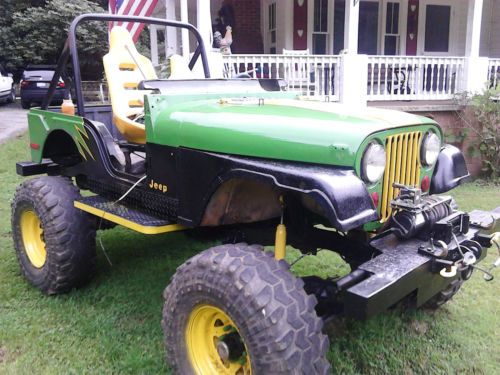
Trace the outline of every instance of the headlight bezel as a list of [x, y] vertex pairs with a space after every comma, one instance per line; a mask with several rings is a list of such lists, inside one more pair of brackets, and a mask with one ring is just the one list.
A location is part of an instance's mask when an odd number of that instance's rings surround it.
[[[439, 136], [432, 130], [428, 130], [424, 135], [421, 142], [420, 149], [420, 159], [421, 165], [428, 168], [432, 167], [436, 164], [441, 148], [441, 140]], [[435, 154], [429, 158], [429, 151], [433, 152]], [[429, 150], [430, 146], [434, 147], [434, 150]], [[429, 144], [432, 140], [433, 144]]]
[[[386, 164], [386, 151], [384, 145], [379, 142], [373, 139], [370, 143], [368, 143], [364, 150], [361, 158], [360, 167], [361, 177], [363, 181], [369, 185], [374, 185], [380, 182], [385, 174]], [[383, 159], [383, 165], [369, 165], [368, 162], [369, 162], [368, 157], [373, 161], [374, 153], [380, 152], [382, 150], [382, 154], [379, 154], [376, 161], [379, 162]], [[378, 168], [378, 171], [374, 172], [372, 171], [368, 171], [368, 168]], [[379, 157], [381, 155], [384, 157]]]

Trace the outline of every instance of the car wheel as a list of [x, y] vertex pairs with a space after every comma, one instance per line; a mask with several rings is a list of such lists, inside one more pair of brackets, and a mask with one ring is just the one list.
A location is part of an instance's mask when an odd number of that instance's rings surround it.
[[9, 97], [7, 101], [9, 103], [14, 103], [16, 98], [16, 95], [14, 85], [11, 89], [11, 91]]
[[316, 298], [305, 293], [302, 281], [292, 275], [286, 262], [275, 260], [271, 253], [265, 253], [260, 246], [251, 246], [244, 244], [232, 244], [211, 248], [193, 257], [178, 268], [164, 294], [165, 301], [162, 320], [168, 361], [176, 374], [328, 374], [330, 367], [325, 357], [328, 346], [328, 337], [321, 332], [323, 324], [315, 312]]
[[95, 229], [88, 215], [74, 207], [73, 202], [80, 197], [79, 191], [68, 178], [46, 176], [25, 181], [17, 189], [12, 204], [12, 213], [11, 220], [14, 245], [21, 270], [26, 279], [45, 294], [56, 294], [66, 292], [87, 282], [93, 274], [96, 256], [95, 245]]
[[31, 105], [32, 104], [28, 101], [21, 101], [21, 107], [24, 109], [30, 109]]

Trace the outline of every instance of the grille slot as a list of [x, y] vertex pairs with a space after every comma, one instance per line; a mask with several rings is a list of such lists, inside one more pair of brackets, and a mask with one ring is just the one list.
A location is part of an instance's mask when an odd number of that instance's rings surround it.
[[383, 187], [380, 212], [381, 222], [385, 222], [390, 217], [392, 210], [390, 206], [390, 201], [394, 199], [400, 191], [392, 186], [394, 182], [406, 185], [411, 185], [418, 186], [420, 178], [420, 162], [419, 158], [420, 152], [420, 142], [422, 135], [422, 131], [412, 132], [404, 133], [387, 137], [386, 142], [386, 167], [383, 179]]

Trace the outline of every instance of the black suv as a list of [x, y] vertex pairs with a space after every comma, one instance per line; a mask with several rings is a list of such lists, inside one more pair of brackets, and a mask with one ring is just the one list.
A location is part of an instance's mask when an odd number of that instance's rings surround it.
[[[21, 104], [24, 109], [29, 109], [33, 103], [37, 103], [41, 104], [47, 92], [54, 74], [55, 66], [49, 65], [30, 65], [24, 70], [20, 84], [20, 88]], [[65, 88], [65, 83], [60, 79], [58, 83], [57, 88], [52, 99], [52, 104], [60, 104], [64, 98]]]

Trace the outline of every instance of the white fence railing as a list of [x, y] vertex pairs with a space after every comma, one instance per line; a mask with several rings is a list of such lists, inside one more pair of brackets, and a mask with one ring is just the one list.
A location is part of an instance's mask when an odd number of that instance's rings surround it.
[[496, 59], [489, 59], [488, 72], [488, 83], [489, 83], [488, 87], [491, 88], [495, 88], [499, 86], [500, 86], [500, 59], [498, 58]]
[[368, 100], [433, 100], [452, 99], [456, 93], [462, 90], [464, 75], [465, 57], [435, 57], [413, 56], [368, 56]]
[[[367, 97], [368, 101], [387, 100], [437, 100], [452, 99], [454, 95], [464, 89], [464, 73], [465, 57], [396, 56], [368, 56], [368, 64]], [[284, 79], [287, 83], [289, 91], [295, 91], [303, 95], [312, 96], [329, 96], [332, 101], [339, 100], [339, 70], [342, 58], [338, 56], [320, 55], [224, 55], [225, 73], [228, 77], [233, 77], [239, 74], [246, 73], [253, 78], [277, 78]], [[490, 60], [490, 77], [496, 81], [500, 76], [500, 60]], [[498, 72], [494, 76], [491, 72]]]
[[328, 96], [330, 100], [334, 101], [338, 100], [339, 76], [339, 56], [323, 55], [277, 55], [263, 54], [261, 55], [229, 55], [224, 57], [225, 72], [228, 77], [234, 77], [246, 73], [253, 78], [276, 78], [285, 80], [289, 91], [294, 91], [307, 96]]

